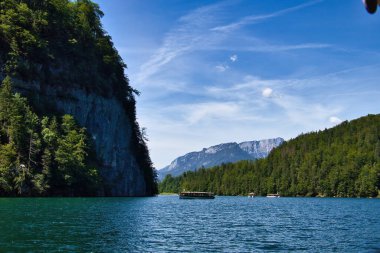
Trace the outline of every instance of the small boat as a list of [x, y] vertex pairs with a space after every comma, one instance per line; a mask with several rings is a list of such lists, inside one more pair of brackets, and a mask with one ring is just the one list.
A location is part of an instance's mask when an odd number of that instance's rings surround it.
[[214, 199], [215, 197], [214, 193], [210, 192], [182, 192], [179, 194], [179, 198], [182, 199]]
[[247, 195], [249, 196], [247, 197], [252, 198], [256, 196], [254, 192], [252, 192]]
[[267, 194], [267, 197], [270, 198], [279, 198], [280, 196], [278, 193], [276, 194]]

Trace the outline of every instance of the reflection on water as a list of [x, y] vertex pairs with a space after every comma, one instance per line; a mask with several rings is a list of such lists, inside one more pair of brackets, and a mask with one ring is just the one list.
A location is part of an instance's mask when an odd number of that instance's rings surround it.
[[195, 252], [212, 252], [219, 251], [235, 252], [266, 251], [302, 251], [375, 252], [380, 250], [380, 199], [328, 199], [306, 198], [275, 198], [217, 197], [213, 200], [181, 200], [176, 196], [161, 196], [153, 198], [66, 198], [0, 199], [0, 251], [73, 251], [116, 252], [124, 251], [135, 252], [163, 252], [172, 251]]

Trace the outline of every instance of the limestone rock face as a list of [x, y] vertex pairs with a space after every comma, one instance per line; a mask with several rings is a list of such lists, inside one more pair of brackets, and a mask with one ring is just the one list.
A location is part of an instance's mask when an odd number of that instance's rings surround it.
[[39, 90], [39, 86], [33, 86], [29, 85], [26, 87], [19, 87], [22, 93], [33, 93], [35, 99], [41, 101], [40, 104], [49, 104], [62, 113], [73, 115], [79, 124], [87, 129], [88, 133], [91, 135], [98, 159], [102, 164], [101, 173], [105, 188], [101, 195], [112, 196], [146, 196], [146, 183], [144, 178], [143, 171], [139, 167], [133, 154], [131, 144], [131, 138], [133, 129], [131, 120], [120, 102], [115, 98], [106, 98], [93, 93], [88, 93], [81, 89], [77, 89], [63, 90], [59, 87], [48, 86], [43, 88], [43, 92]]
[[284, 140], [283, 139], [278, 137], [279, 138], [261, 140], [259, 141], [253, 141], [243, 142], [239, 144], [240, 148], [245, 151], [253, 157], [257, 158], [255, 159], [261, 158], [265, 158], [269, 153], [272, 149], [280, 145], [281, 145]]

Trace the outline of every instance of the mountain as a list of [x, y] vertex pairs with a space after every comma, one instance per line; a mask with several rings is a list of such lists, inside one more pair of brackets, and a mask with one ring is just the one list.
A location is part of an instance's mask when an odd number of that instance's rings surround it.
[[332, 128], [301, 135], [284, 143], [271, 151], [267, 158], [254, 161], [245, 161], [217, 166], [209, 169], [202, 169], [195, 172], [188, 172], [178, 177], [167, 177], [161, 182], [159, 187], [161, 192], [177, 192], [183, 190], [212, 191], [219, 195], [245, 195], [252, 191], [259, 195], [264, 195], [277, 192], [283, 196], [369, 197], [380, 197], [380, 114], [365, 116], [350, 122], [346, 121]]
[[102, 13], [98, 5], [88, 0], [71, 1], [67, 0], [0, 0], [0, 80], [12, 80], [14, 90], [27, 97], [32, 109], [40, 116], [59, 117], [65, 114], [71, 114], [81, 127], [85, 127], [93, 145], [99, 163], [102, 186], [98, 191], [107, 196], [144, 196], [156, 194], [157, 189], [155, 174], [143, 136], [136, 118], [136, 104], [135, 95], [139, 93], [131, 87], [124, 73], [125, 65], [113, 44], [111, 38], [103, 28], [101, 24]]
[[280, 145], [284, 140], [281, 138], [277, 138], [273, 139], [269, 139], [257, 141], [251, 141], [243, 142], [239, 144], [234, 142], [221, 144], [205, 148], [201, 151], [197, 152], [192, 152], [177, 158], [169, 165], [158, 171], [158, 177], [161, 181], [166, 175], [178, 176], [186, 171], [193, 171], [202, 167], [208, 168], [225, 163], [234, 162], [242, 160], [253, 160], [266, 157], [272, 149]]

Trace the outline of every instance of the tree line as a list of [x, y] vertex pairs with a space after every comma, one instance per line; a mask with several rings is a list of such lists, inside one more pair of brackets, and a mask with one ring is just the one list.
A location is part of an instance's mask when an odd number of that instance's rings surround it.
[[184, 190], [197, 191], [212, 191], [219, 195], [245, 195], [252, 191], [259, 195], [264, 195], [277, 192], [283, 196], [369, 197], [380, 196], [380, 115], [369, 115], [350, 122], [346, 121], [333, 128], [301, 135], [284, 143], [279, 147], [274, 149], [267, 158], [254, 161], [242, 161], [235, 163], [224, 164], [208, 169], [200, 169], [195, 172], [186, 172], [178, 177], [167, 176], [159, 185], [160, 192], [179, 192]]

